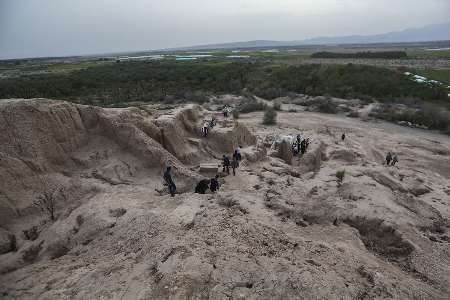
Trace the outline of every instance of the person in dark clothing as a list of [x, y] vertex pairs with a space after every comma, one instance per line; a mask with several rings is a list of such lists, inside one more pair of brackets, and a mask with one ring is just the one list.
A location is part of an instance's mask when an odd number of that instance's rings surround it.
[[301, 150], [301, 154], [304, 155], [306, 152], [306, 140], [302, 140], [300, 150]]
[[297, 135], [296, 139], [297, 145], [296, 143], [297, 147], [297, 154], [300, 153], [301, 143], [301, 136], [299, 135]]
[[388, 152], [387, 156], [386, 157], [386, 164], [389, 166], [392, 160], [392, 156], [391, 152]]
[[195, 189], [195, 193], [201, 194], [205, 194], [205, 193], [209, 187], [210, 180], [204, 179], [197, 184], [197, 185]]
[[395, 166], [395, 165], [398, 161], [398, 159], [397, 154], [394, 154], [392, 158], [392, 162], [391, 165], [394, 166]]
[[209, 131], [209, 123], [207, 122], [205, 122], [202, 128], [203, 136], [206, 137], [208, 135]]
[[343, 133], [341, 137], [342, 141], [344, 141], [346, 137], [345, 133]]
[[238, 163], [242, 160], [241, 151], [242, 146], [240, 146], [235, 150]]
[[210, 188], [211, 192], [216, 193], [214, 192], [218, 191], [219, 187], [219, 183], [218, 181], [219, 175], [216, 175], [214, 179], [213, 177], [210, 181]]
[[232, 162], [232, 164], [234, 160], [236, 164], [235, 167], [235, 168], [239, 168], [239, 161], [241, 160], [241, 156], [239, 151], [237, 148], [233, 154]]
[[230, 161], [229, 157], [228, 157], [225, 155], [223, 155], [223, 163], [222, 161], [223, 167], [223, 172], [225, 172], [225, 169], [228, 175], [230, 174], [229, 166], [230, 168]]
[[235, 170], [239, 167], [239, 163], [238, 162], [237, 157], [233, 156], [233, 158], [231, 164], [232, 169], [234, 177], [236, 174]]
[[296, 142], [295, 141], [292, 145], [292, 150], [293, 156], [294, 156], [298, 155], [299, 151], [298, 153], [298, 143]]
[[166, 170], [163, 176], [165, 183], [168, 186], [169, 192], [173, 198], [175, 196], [176, 188], [176, 186], [172, 179], [171, 174], [171, 168], [169, 165]]

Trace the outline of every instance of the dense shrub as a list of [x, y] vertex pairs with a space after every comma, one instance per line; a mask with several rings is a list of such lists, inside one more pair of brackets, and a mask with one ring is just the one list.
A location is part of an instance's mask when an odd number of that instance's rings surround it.
[[349, 65], [309, 65], [295, 66], [240, 62], [231, 63], [217, 62], [181, 62], [163, 61], [159, 62], [122, 62], [118, 64], [106, 64], [67, 73], [37, 74], [0, 79], [0, 98], [47, 98], [64, 99], [76, 102], [104, 106], [122, 106], [132, 102], [160, 102], [172, 94], [174, 99], [201, 103], [207, 100], [208, 93], [214, 93], [253, 94], [268, 99], [272, 99], [282, 96], [298, 94], [321, 95], [328, 94], [334, 97], [347, 98], [375, 99], [415, 98], [426, 100], [448, 100], [447, 90], [443, 86], [419, 84], [406, 77], [402, 72], [378, 67], [348, 64]]
[[277, 122], [277, 112], [272, 108], [268, 108], [265, 112], [263, 118], [263, 124], [266, 125], [275, 125]]
[[450, 111], [447, 110], [439, 106], [428, 103], [422, 103], [415, 107], [399, 108], [399, 106], [394, 104], [386, 104], [382, 105], [375, 111], [371, 113], [371, 116], [382, 119], [394, 122], [405, 121], [413, 124], [426, 126], [431, 129], [442, 130], [440, 131], [446, 132], [450, 126]]
[[330, 99], [328, 98], [324, 98], [326, 99], [322, 99], [318, 100], [317, 110], [322, 113], [332, 114], [336, 114], [338, 111], [337, 105]]
[[239, 105], [237, 109], [238, 109], [240, 113], [249, 113], [259, 111], [263, 111], [266, 109], [267, 105], [265, 103], [255, 100], [257, 99], [249, 98], [251, 99], [246, 99], [242, 101]]
[[338, 58], [345, 59], [345, 58], [352, 59], [359, 59], [357, 58], [366, 59], [371, 59], [375, 58], [382, 59], [396, 59], [407, 58], [407, 53], [403, 51], [393, 51], [367, 52], [345, 53], [329, 52], [323, 51], [325, 52], [318, 52], [311, 55], [312, 58], [329, 58], [340, 59]]

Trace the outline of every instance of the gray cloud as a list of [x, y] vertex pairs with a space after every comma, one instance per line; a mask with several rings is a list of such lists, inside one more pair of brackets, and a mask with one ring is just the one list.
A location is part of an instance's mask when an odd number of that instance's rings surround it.
[[450, 1], [446, 0], [297, 0], [229, 0], [225, 1], [209, 0], [139, 0], [129, 1], [107, 0], [0, 0], [0, 58], [70, 55], [153, 49], [200, 44], [259, 39], [295, 40], [324, 35], [374, 34], [437, 23], [449, 22], [450, 18]]

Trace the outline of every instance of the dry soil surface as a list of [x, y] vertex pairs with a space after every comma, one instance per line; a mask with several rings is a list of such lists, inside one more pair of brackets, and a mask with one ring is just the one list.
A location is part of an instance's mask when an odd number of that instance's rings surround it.
[[[0, 250], [7, 253], [0, 254], [0, 298], [5, 299], [360, 299], [448, 299], [450, 295], [450, 142], [449, 137], [427, 131], [402, 127], [382, 122], [369, 122], [338, 116], [303, 112], [278, 114], [278, 125], [270, 127], [261, 125], [262, 113], [242, 114], [238, 123], [218, 117], [218, 124], [206, 138], [202, 138], [199, 129], [204, 120], [217, 113], [192, 105], [180, 107], [152, 106], [122, 109], [103, 109], [47, 100], [0, 100]], [[214, 175], [199, 173], [201, 164], [219, 164], [222, 153], [231, 153], [238, 144], [242, 146], [243, 160], [236, 176], [221, 174], [222, 185], [218, 194], [193, 194], [196, 182]], [[292, 157], [270, 147], [276, 136], [300, 133], [313, 141], [306, 154], [300, 157]], [[35, 207], [32, 202], [49, 189], [56, 200], [54, 222]], [[161, 177], [166, 165], [174, 165], [174, 180], [180, 192], [173, 198], [165, 192]], [[389, 150], [397, 153], [400, 161], [394, 168], [384, 165], [384, 157]], [[338, 182], [336, 172], [346, 170], [342, 182]], [[341, 141], [343, 131], [347, 137]]]

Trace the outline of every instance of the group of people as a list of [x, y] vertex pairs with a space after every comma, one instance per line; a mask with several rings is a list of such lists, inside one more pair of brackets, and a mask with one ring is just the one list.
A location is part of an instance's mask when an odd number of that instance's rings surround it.
[[230, 116], [231, 111], [231, 107], [227, 105], [225, 105], [222, 110], [222, 111], [224, 118], [228, 118], [229, 114]]
[[397, 162], [398, 164], [398, 159], [397, 154], [389, 152], [388, 153], [386, 157], [386, 164], [389, 166], [395, 166]]
[[[236, 176], [236, 170], [239, 166], [239, 164], [242, 159], [241, 150], [240, 152], [241, 146], [239, 146], [233, 153], [232, 160], [226, 155], [224, 153], [222, 160], [222, 172], [230, 175], [230, 166], [232, 169], [233, 175]], [[219, 175], [216, 175], [214, 178], [201, 180], [197, 185], [195, 189], [195, 193], [205, 194], [208, 189], [214, 193], [218, 191], [220, 187], [219, 180]], [[164, 173], [163, 177], [164, 183], [168, 188], [170, 195], [174, 197], [176, 190], [176, 186], [172, 178], [171, 173], [171, 168], [169, 165]]]
[[308, 138], [302, 139], [300, 134], [296, 136], [296, 139], [292, 145], [292, 151], [294, 156], [295, 156], [301, 153], [302, 155], [305, 154], [308, 148], [310, 143], [310, 139]]
[[230, 162], [230, 158], [226, 155], [224, 153], [222, 160], [222, 164], [223, 168], [222, 172], [224, 173], [226, 172], [229, 176], [230, 172], [230, 166], [232, 169], [233, 174], [235, 177], [236, 173], [236, 169], [239, 168], [239, 164], [242, 159], [241, 153], [240, 150], [240, 145], [233, 153], [232, 159]]
[[197, 185], [195, 189], [195, 193], [204, 194], [205, 194], [208, 189], [210, 189], [211, 192], [214, 193], [218, 191], [220, 186], [219, 181], [219, 175], [216, 175], [215, 177], [208, 180], [209, 179], [204, 179], [200, 181]]

